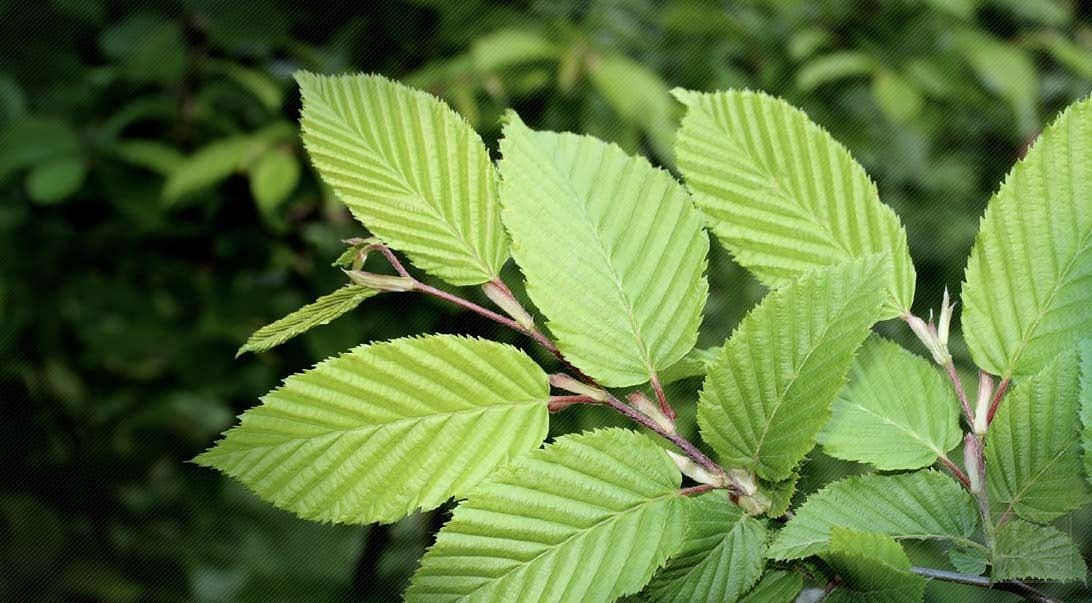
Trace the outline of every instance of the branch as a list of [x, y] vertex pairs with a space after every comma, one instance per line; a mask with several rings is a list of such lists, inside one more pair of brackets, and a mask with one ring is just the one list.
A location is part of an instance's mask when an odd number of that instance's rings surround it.
[[991, 423], [997, 410], [999, 405], [1008, 389], [1011, 379], [1006, 376], [1000, 383], [990, 404], [987, 416], [987, 424]]
[[966, 473], [961, 470], [957, 465], [945, 456], [938, 456], [938, 461], [947, 469], [969, 490], [971, 487], [971, 483], [969, 478]]
[[1054, 599], [1032, 587], [1023, 581], [1016, 580], [992, 583], [988, 577], [979, 576], [923, 567], [912, 567], [911, 571], [926, 578], [1008, 592], [1021, 596], [1026, 600], [1038, 603], [1061, 603]]

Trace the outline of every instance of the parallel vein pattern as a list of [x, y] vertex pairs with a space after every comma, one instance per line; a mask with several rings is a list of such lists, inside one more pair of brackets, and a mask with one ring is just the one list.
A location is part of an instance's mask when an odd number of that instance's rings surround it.
[[967, 342], [976, 364], [993, 373], [1004, 376], [1032, 374], [1081, 338], [1092, 336], [1092, 98], [1071, 105], [1039, 138], [1010, 173], [989, 203], [967, 266], [962, 296], [965, 309], [962, 319]]
[[990, 578], [995, 581], [1014, 579], [1035, 579], [1065, 581], [1086, 581], [1087, 568], [1077, 545], [1071, 538], [1052, 526], [1042, 526], [1014, 519], [998, 530], [996, 544], [998, 551]]
[[836, 526], [862, 531], [878, 532], [899, 539], [947, 539], [978, 548], [970, 538], [977, 531], [978, 515], [971, 496], [956, 482], [933, 469], [912, 473], [889, 475], [870, 474], [853, 477], [836, 482], [814, 494], [803, 504], [769, 547], [768, 556], [780, 560], [801, 558], [826, 550], [829, 545], [831, 529]]
[[262, 352], [279, 345], [315, 327], [324, 325], [356, 308], [361, 302], [381, 292], [359, 285], [348, 285], [319, 298], [315, 301], [255, 331], [238, 351], [237, 356], [247, 352]]
[[822, 557], [835, 571], [841, 580], [840, 584], [824, 601], [831, 603], [919, 603], [924, 599], [925, 579], [911, 572], [911, 563], [901, 545], [889, 536], [879, 533], [848, 529], [835, 526], [831, 531], [830, 550]]
[[832, 416], [819, 437], [826, 453], [837, 458], [870, 463], [882, 470], [915, 469], [928, 466], [959, 444], [961, 436], [958, 420], [959, 408], [950, 391], [950, 386], [933, 364], [888, 340], [873, 335], [858, 354], [852, 370], [849, 384], [834, 403]]
[[661, 572], [657, 574], [644, 593], [650, 601], [686, 603], [736, 601], [758, 581], [763, 571], [767, 532], [764, 522], [747, 516], [739, 507], [729, 501], [726, 493], [715, 491], [698, 496], [691, 501], [686, 535], [681, 549]]
[[1014, 512], [1019, 516], [1030, 521], [1046, 523], [1092, 500], [1089, 487], [1082, 472], [1079, 411], [1080, 374], [1077, 350], [1068, 350], [1035, 375], [1020, 382], [1004, 400], [990, 426], [985, 443], [988, 485], [991, 501], [1000, 506], [1003, 515]]
[[547, 318], [561, 350], [580, 369], [607, 386], [625, 387], [648, 381], [650, 373], [670, 367], [694, 346], [708, 287], [704, 273], [709, 242], [699, 213], [693, 208], [684, 189], [667, 172], [652, 167], [644, 158], [627, 156], [620, 148], [589, 137], [529, 130], [515, 115], [510, 113], [501, 146], [503, 220], [513, 238], [513, 255], [526, 276], [528, 293]]
[[439, 99], [376, 75], [326, 77], [303, 72], [297, 74], [303, 97], [301, 123], [303, 140], [317, 170], [357, 218], [385, 243], [406, 253], [416, 266], [455, 285], [479, 284], [496, 276], [508, 256], [507, 241], [500, 219], [500, 207], [496, 197], [496, 173], [483, 142], [467, 122]]
[[737, 90], [712, 93], [699, 93], [676, 89], [673, 94], [688, 107], [676, 144], [677, 162], [698, 205], [705, 212], [716, 235], [740, 263], [770, 287], [782, 286], [808, 270], [878, 253], [887, 254], [893, 259], [884, 278], [888, 282], [885, 319], [907, 312], [913, 300], [915, 277], [903, 227], [892, 209], [880, 202], [875, 185], [849, 152], [802, 112], [782, 100], [761, 93]]
[[703, 437], [727, 464], [754, 469], [761, 478], [776, 481], [789, 477], [794, 467], [814, 445], [816, 435], [829, 416], [831, 402], [842, 387], [856, 351], [879, 316], [882, 302], [882, 269], [886, 264], [876, 256], [808, 273], [798, 281], [772, 293], [742, 321], [708, 371], [700, 396], [697, 416]]
[[681, 543], [685, 529], [688, 500], [677, 492], [682, 478], [663, 450], [643, 435], [623, 429], [609, 429], [559, 437], [555, 443], [522, 458], [483, 484], [458, 507], [424, 557], [406, 595], [407, 601], [608, 601], [639, 591]]
[[305, 518], [335, 522], [362, 523], [394, 521], [418, 508], [433, 509], [452, 496], [463, 497], [497, 466], [538, 446], [547, 435], [549, 386], [546, 375], [528, 356], [510, 346], [488, 341], [441, 334], [361, 346], [292, 377], [262, 399], [263, 404], [242, 414], [240, 422], [213, 448], [196, 458], [198, 464], [214, 467], [242, 481], [262, 497]]

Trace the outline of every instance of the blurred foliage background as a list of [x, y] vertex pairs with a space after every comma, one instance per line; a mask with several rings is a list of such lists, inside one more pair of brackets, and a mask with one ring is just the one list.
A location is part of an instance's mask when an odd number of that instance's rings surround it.
[[[439, 94], [470, 120], [494, 150], [501, 113], [511, 106], [534, 127], [592, 133], [671, 167], [673, 134], [680, 112], [668, 89], [758, 88], [785, 97], [831, 131], [866, 167], [906, 223], [919, 277], [917, 311], [937, 305], [944, 285], [957, 291], [980, 213], [1000, 179], [1043, 125], [1062, 107], [1092, 90], [1092, 5], [1074, 0], [745, 0], [741, 1], [561, 0], [495, 4], [479, 0], [301, 4], [275, 1], [167, 0], [152, 3], [58, 0], [29, 5], [0, 0], [0, 447], [0, 598], [53, 600], [395, 600], [444, 516], [443, 509], [379, 528], [310, 524], [264, 504], [221, 476], [186, 463], [282, 377], [360, 342], [428, 331], [465, 332], [525, 343], [433, 299], [379, 296], [346, 317], [264, 355], [232, 358], [250, 331], [337, 287], [344, 278], [330, 266], [345, 238], [365, 233], [314, 176], [298, 139], [294, 71], [382, 73]], [[764, 291], [715, 245], [710, 267], [712, 287], [702, 344], [717, 346]], [[815, 453], [805, 469], [802, 491], [859, 468]], [[591, 408], [555, 416], [558, 433], [614, 420]], [[931, 600], [999, 600], [997, 594], [931, 584]], [[1092, 555], [1092, 515], [1085, 513], [1065, 525]], [[690, 420], [697, 383], [685, 381], [671, 392]], [[925, 547], [911, 551], [919, 563], [948, 568], [943, 556]], [[917, 350], [897, 323], [883, 330]]]

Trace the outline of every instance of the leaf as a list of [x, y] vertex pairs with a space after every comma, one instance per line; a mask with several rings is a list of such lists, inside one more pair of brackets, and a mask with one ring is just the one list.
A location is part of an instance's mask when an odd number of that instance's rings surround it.
[[842, 387], [855, 353], [880, 315], [884, 263], [873, 257], [803, 275], [799, 281], [773, 292], [743, 319], [708, 372], [699, 398], [698, 419], [702, 436], [728, 464], [754, 470], [762, 478], [775, 481], [787, 478], [804, 455], [814, 446], [815, 436], [829, 416], [831, 402]]
[[901, 123], [911, 120], [919, 114], [924, 102], [920, 93], [912, 83], [895, 73], [888, 71], [879, 71], [873, 79], [873, 93], [879, 106], [893, 121]]
[[803, 589], [803, 578], [800, 573], [780, 570], [774, 570], [766, 573], [755, 587], [742, 599], [740, 603], [790, 603], [795, 600], [797, 595]]
[[837, 573], [843, 582], [825, 600], [831, 603], [850, 602], [915, 603], [923, 600], [925, 586], [924, 578], [911, 572], [911, 564], [901, 545], [889, 536], [873, 532], [860, 531], [834, 526], [831, 531], [830, 550], [822, 557]]
[[246, 342], [236, 353], [236, 357], [248, 352], [262, 352], [279, 345], [315, 327], [324, 325], [356, 308], [361, 302], [381, 292], [361, 285], [348, 285], [326, 295], [280, 319], [255, 331]]
[[948, 552], [948, 556], [951, 563], [959, 572], [978, 576], [984, 574], [989, 564], [989, 551], [977, 548], [954, 546]]
[[975, 29], [964, 29], [953, 31], [956, 52], [960, 53], [975, 72], [984, 87], [1009, 103], [1017, 120], [1021, 132], [1033, 134], [1038, 124], [1037, 111], [1039, 80], [1035, 63], [1026, 51], [1017, 45], [1008, 43]]
[[681, 549], [650, 583], [645, 592], [650, 600], [660, 602], [735, 601], [756, 583], [763, 571], [766, 542], [766, 528], [763, 522], [748, 516], [737, 506], [730, 502], [724, 491], [713, 491], [691, 499], [686, 535]]
[[889, 254], [893, 262], [887, 273], [888, 297], [884, 319], [908, 312], [914, 294], [915, 276], [903, 228], [894, 212], [880, 201], [874, 184], [845, 148], [799, 110], [780, 99], [749, 91], [730, 91], [707, 94], [677, 90], [673, 93], [688, 107], [676, 144], [678, 165], [695, 200], [707, 216], [714, 232], [740, 263], [771, 288], [786, 285], [808, 270], [878, 253]]
[[0, 182], [11, 173], [48, 160], [79, 154], [80, 144], [78, 136], [71, 126], [64, 122], [35, 117], [25, 117], [7, 124], [0, 131]]
[[968, 347], [976, 364], [988, 371], [1005, 377], [1034, 374], [1063, 350], [1071, 347], [1079, 340], [1092, 335], [1092, 160], [1092, 98], [1071, 105], [1046, 129], [1008, 176], [987, 207], [966, 270], [962, 296], [964, 305], [963, 324]]
[[1003, 400], [989, 428], [985, 441], [988, 490], [992, 504], [1003, 506], [1002, 517], [1014, 512], [1020, 517], [1030, 521], [1046, 523], [1092, 500], [1092, 494], [1082, 472], [1079, 412], [1080, 371], [1077, 350], [1068, 350], [1036, 375], [1020, 382]]
[[1085, 581], [1087, 570], [1085, 563], [1077, 546], [1072, 539], [1053, 527], [1038, 525], [1013, 519], [998, 530], [996, 538], [997, 554], [991, 574], [991, 581], [1029, 578], [1060, 581]]
[[496, 197], [496, 174], [484, 144], [468, 123], [438, 98], [376, 75], [326, 77], [300, 71], [296, 76], [304, 98], [301, 121], [303, 141], [319, 174], [362, 223], [385, 243], [406, 253], [416, 266], [454, 285], [475, 285], [495, 278], [508, 257], [508, 242], [499, 218], [500, 207]]
[[291, 193], [295, 189], [300, 177], [300, 165], [292, 153], [276, 149], [270, 149], [261, 155], [250, 169], [250, 188], [258, 207], [264, 211], [271, 211], [277, 208]]
[[766, 512], [767, 516], [773, 518], [780, 518], [788, 511], [797, 489], [797, 485], [801, 477], [799, 473], [794, 471], [787, 479], [775, 482], [760, 482], [760, 489], [770, 500], [770, 506]]
[[204, 146], [175, 167], [164, 183], [163, 196], [168, 205], [174, 205], [182, 198], [212, 187], [245, 167], [249, 160], [263, 146], [251, 136], [238, 135], [221, 139]]
[[25, 181], [27, 193], [31, 200], [39, 204], [47, 205], [61, 202], [73, 195], [83, 183], [87, 173], [87, 165], [85, 159], [80, 156], [67, 156], [46, 161], [35, 165], [29, 172]]
[[174, 147], [154, 140], [136, 139], [129, 139], [115, 142], [109, 146], [109, 150], [115, 157], [130, 164], [148, 169], [162, 175], [168, 175], [176, 169], [185, 161], [185, 157]]
[[644, 158], [627, 156], [620, 148], [589, 137], [531, 130], [510, 112], [501, 146], [503, 220], [513, 236], [513, 255], [526, 277], [529, 297], [544, 314], [562, 352], [576, 366], [608, 387], [625, 387], [648, 381], [651, 373], [670, 367], [694, 347], [708, 288], [704, 274], [709, 243], [699, 214], [692, 206], [684, 189], [666, 172], [652, 167]]
[[642, 129], [656, 154], [668, 164], [672, 163], [674, 154], [672, 146], [675, 136], [677, 117], [668, 86], [656, 71], [619, 53], [610, 53], [603, 55], [596, 55], [588, 61], [588, 78], [615, 112], [626, 122]]
[[718, 356], [720, 348], [694, 348], [674, 364], [659, 373], [661, 384], [666, 384], [694, 377], [704, 377], [708, 368]]
[[216, 468], [238, 479], [268, 501], [308, 519], [352, 523], [391, 522], [419, 509], [433, 509], [451, 497], [463, 497], [497, 466], [538, 446], [547, 435], [549, 390], [547, 376], [529, 357], [509, 345], [450, 335], [435, 335], [360, 346], [290, 378], [263, 398], [263, 404], [249, 410], [215, 447], [194, 459], [198, 464]]
[[406, 595], [406, 601], [607, 601], [639, 591], [683, 542], [688, 500], [678, 492], [682, 477], [659, 445], [636, 432], [620, 429], [606, 429], [558, 438], [553, 444], [524, 456], [483, 484], [458, 507], [423, 559]]
[[1080, 407], [1079, 411], [1082, 427], [1081, 437], [1085, 474], [1086, 478], [1092, 483], [1092, 340], [1081, 340], [1078, 347], [1080, 358]]
[[826, 453], [836, 458], [870, 463], [882, 470], [915, 469], [931, 465], [959, 444], [962, 435], [959, 424], [959, 410], [948, 383], [929, 361], [907, 351], [898, 344], [874, 335], [865, 344], [854, 363], [849, 384], [834, 403], [832, 417], [819, 437]]
[[475, 38], [471, 50], [474, 66], [482, 72], [495, 72], [540, 62], [557, 60], [560, 52], [558, 46], [539, 32], [533, 30], [512, 28], [500, 30]]
[[849, 78], [866, 76], [872, 73], [876, 68], [876, 62], [867, 54], [851, 51], [839, 51], [820, 56], [810, 60], [800, 67], [796, 74], [797, 84], [801, 90], [811, 91], [825, 84]]
[[930, 469], [917, 472], [891, 475], [868, 474], [847, 478], [830, 485], [809, 497], [769, 547], [767, 557], [783, 560], [801, 558], [829, 549], [831, 527], [838, 526], [856, 530], [878, 532], [899, 539], [946, 539], [972, 547], [983, 548], [970, 539], [978, 528], [977, 509], [969, 494], [956, 482], [940, 473]]

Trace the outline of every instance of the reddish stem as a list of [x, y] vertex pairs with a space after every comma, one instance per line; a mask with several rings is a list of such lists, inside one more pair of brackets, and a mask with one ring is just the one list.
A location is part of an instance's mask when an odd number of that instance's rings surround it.
[[588, 396], [580, 395], [566, 395], [562, 396], [550, 396], [548, 406], [548, 412], [555, 413], [575, 404], [598, 404], [597, 401]]
[[948, 458], [942, 456], [937, 459], [969, 490], [971, 486], [969, 476], [964, 472]]
[[1000, 383], [990, 404], [987, 416], [987, 425], [991, 423], [1002, 399], [1007, 391], [1007, 390], [1012, 379], [1005, 377]]
[[714, 489], [714, 486], [710, 484], [701, 484], [681, 489], [680, 488], [679, 493], [684, 496], [688, 496], [700, 494]]
[[953, 362], [950, 360], [945, 364], [945, 368], [959, 399], [967, 421], [973, 428], [974, 416], [967, 397], [962, 383], [959, 377]]
[[673, 421], [677, 418], [677, 414], [668, 402], [662, 385], [659, 379], [657, 372], [653, 370], [650, 376], [651, 385], [656, 395], [661, 410], [667, 417]]

